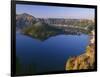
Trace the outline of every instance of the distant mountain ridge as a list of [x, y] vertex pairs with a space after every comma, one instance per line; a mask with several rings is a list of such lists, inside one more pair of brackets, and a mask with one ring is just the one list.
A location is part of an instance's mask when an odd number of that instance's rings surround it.
[[16, 31], [19, 31], [24, 34], [29, 36], [37, 38], [41, 40], [44, 40], [52, 36], [58, 35], [59, 34], [63, 34], [61, 33], [66, 34], [70, 34], [85, 33], [89, 33], [93, 28], [94, 30], [94, 23], [92, 21], [88, 20], [72, 19], [68, 19], [60, 18], [62, 19], [56, 18], [51, 18], [53, 19], [47, 18], [48, 19], [42, 18], [37, 18], [29, 14], [25, 13], [21, 14], [16, 14]]
[[38, 19], [31, 15], [25, 13], [17, 15], [16, 16], [16, 28], [21, 30], [19, 31], [25, 35], [30, 36], [34, 38], [41, 39], [39, 40], [44, 40], [50, 37], [58, 34], [62, 32], [62, 30], [50, 25], [51, 24], [47, 24], [44, 22], [39, 21]]
[[26, 13], [22, 13], [24, 14], [16, 14], [16, 28], [17, 28], [21, 29], [25, 27], [30, 26], [34, 23], [36, 22], [36, 18], [33, 16]]
[[26, 13], [21, 13], [23, 14], [16, 14], [16, 26], [17, 28], [21, 28], [22, 30], [23, 27], [30, 26], [35, 23], [38, 22], [45, 23], [50, 25], [54, 25], [53, 24], [64, 26], [62, 25], [71, 26], [69, 25], [76, 26], [83, 26], [94, 25], [95, 22], [91, 21], [93, 20], [83, 19], [72, 19], [58, 18], [37, 18], [31, 15]]

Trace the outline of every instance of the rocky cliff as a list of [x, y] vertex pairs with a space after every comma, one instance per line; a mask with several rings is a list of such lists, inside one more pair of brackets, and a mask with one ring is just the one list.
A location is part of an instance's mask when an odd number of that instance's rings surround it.
[[94, 31], [92, 31], [90, 35], [91, 36], [90, 43], [87, 47], [85, 53], [78, 56], [70, 57], [67, 61], [67, 62], [65, 66], [65, 70], [75, 70], [88, 69], [94, 69], [95, 64], [94, 66], [95, 60], [95, 44]]

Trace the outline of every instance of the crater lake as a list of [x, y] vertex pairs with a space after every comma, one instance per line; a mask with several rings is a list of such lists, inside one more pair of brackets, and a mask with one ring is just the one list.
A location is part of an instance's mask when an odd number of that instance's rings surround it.
[[39, 40], [35, 38], [30, 37], [22, 34], [20, 32], [16, 32], [16, 56], [18, 59], [20, 63], [22, 68], [20, 69], [25, 70], [27, 70], [28, 66], [36, 72], [34, 73], [33, 71], [33, 74], [43, 73], [47, 72], [60, 71], [64, 71], [65, 69], [65, 65], [67, 61], [68, 58], [72, 56], [76, 56], [81, 54], [84, 53], [86, 48], [89, 43], [89, 36], [84, 34], [78, 35], [69, 35], [61, 34], [54, 36], [50, 37], [47, 39], [43, 41]]

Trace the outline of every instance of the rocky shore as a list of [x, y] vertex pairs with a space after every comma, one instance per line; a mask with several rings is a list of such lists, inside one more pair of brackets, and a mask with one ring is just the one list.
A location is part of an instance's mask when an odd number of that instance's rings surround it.
[[93, 30], [90, 35], [90, 43], [89, 44], [86, 48], [86, 49], [85, 53], [78, 56], [70, 57], [67, 61], [66, 65], [65, 66], [65, 70], [75, 70], [88, 69], [94, 69], [95, 57], [95, 34]]

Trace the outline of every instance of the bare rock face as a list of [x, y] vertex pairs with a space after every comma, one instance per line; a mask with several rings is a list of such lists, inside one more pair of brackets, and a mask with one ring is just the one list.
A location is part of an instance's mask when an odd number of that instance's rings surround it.
[[65, 68], [65, 70], [75, 70], [88, 69], [94, 69], [95, 57], [95, 46], [94, 41], [91, 41], [92, 40], [94, 40], [94, 35], [90, 40], [90, 44], [87, 46], [85, 53], [78, 56], [70, 57], [67, 62]]
[[25, 27], [30, 26], [34, 23], [36, 22], [36, 18], [31, 15], [27, 14], [28, 13], [25, 13], [21, 14], [17, 14], [16, 17], [16, 28], [17, 28], [21, 29]]

